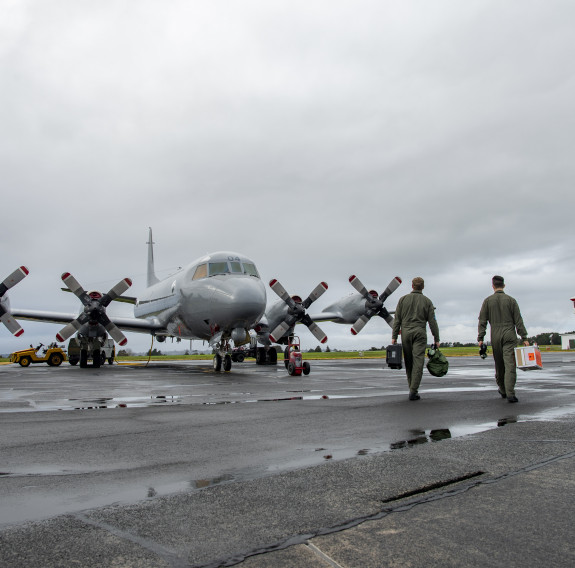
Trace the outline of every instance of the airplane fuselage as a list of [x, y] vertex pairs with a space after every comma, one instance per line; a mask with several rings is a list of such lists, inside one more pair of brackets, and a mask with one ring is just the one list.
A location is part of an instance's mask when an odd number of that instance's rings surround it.
[[226, 340], [232, 338], [237, 345], [246, 342], [248, 330], [254, 327], [264, 314], [266, 305], [266, 292], [253, 261], [242, 255], [234, 252], [224, 251], [207, 255], [195, 261], [169, 277], [150, 286], [139, 296], [134, 309], [134, 317], [150, 319], [158, 322], [165, 327], [164, 335], [172, 336], [184, 339], [199, 339], [211, 341], [215, 338]]

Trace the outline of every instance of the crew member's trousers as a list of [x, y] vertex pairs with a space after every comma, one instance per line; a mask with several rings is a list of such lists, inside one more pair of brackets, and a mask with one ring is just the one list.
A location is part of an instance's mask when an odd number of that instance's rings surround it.
[[491, 335], [491, 340], [493, 351], [493, 356], [495, 363], [495, 374], [496, 382], [501, 393], [505, 393], [507, 397], [514, 396], [517, 376], [515, 354], [514, 350], [517, 345], [517, 337], [514, 331], [501, 331], [493, 329]]
[[427, 344], [427, 334], [425, 328], [416, 328], [412, 329], [402, 329], [401, 333], [403, 352], [407, 378], [410, 393], [417, 394], [422, 379], [423, 369], [425, 358], [425, 352]]

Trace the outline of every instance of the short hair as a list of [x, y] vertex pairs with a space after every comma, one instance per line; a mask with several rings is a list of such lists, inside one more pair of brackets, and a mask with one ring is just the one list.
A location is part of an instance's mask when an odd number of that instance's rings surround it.
[[414, 277], [412, 281], [412, 288], [415, 290], [423, 290], [424, 288], [424, 279], [420, 277]]
[[503, 277], [499, 275], [495, 275], [492, 279], [492, 285], [497, 288], [504, 288], [505, 286], [504, 279]]

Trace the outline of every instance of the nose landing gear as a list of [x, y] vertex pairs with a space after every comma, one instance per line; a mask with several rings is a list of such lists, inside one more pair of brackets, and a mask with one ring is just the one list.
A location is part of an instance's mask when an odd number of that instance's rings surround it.
[[223, 369], [226, 372], [230, 372], [232, 365], [231, 347], [227, 341], [222, 344], [218, 344], [215, 348], [215, 352], [213, 360], [213, 367], [214, 371], [219, 372]]

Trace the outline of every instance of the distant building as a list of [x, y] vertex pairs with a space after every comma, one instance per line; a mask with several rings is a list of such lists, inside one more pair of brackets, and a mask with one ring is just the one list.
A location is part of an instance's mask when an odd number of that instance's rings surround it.
[[575, 333], [569, 333], [565, 334], [561, 334], [561, 342], [562, 348], [563, 350], [570, 349], [575, 349]]

